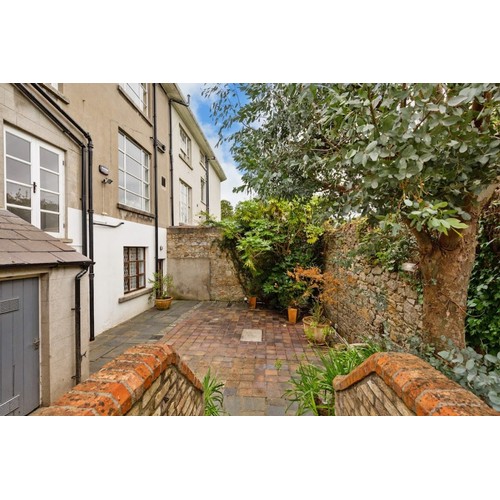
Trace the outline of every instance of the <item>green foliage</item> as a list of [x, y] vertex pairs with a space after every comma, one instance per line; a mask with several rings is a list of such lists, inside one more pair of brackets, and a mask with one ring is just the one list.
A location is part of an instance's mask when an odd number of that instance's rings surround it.
[[148, 281], [151, 286], [151, 291], [148, 300], [152, 300], [156, 298], [163, 299], [170, 297], [171, 292], [173, 285], [173, 277], [169, 274], [163, 275], [159, 273], [153, 273], [153, 279], [148, 279]]
[[399, 223], [385, 220], [378, 226], [371, 228], [365, 218], [357, 227], [358, 239], [359, 243], [356, 249], [352, 250], [354, 255], [361, 255], [373, 265], [379, 265], [390, 272], [399, 272], [403, 263], [412, 261], [417, 252], [417, 245], [415, 240], [407, 228]]
[[[455, 217], [445, 216], [437, 226], [434, 217], [423, 217], [430, 224], [422, 224], [421, 230], [429, 234], [436, 234], [466, 222], [466, 216], [478, 195], [500, 175], [498, 126], [500, 86], [496, 84], [311, 84], [298, 83], [267, 84], [221, 84], [208, 87], [204, 93], [214, 96], [212, 113], [220, 129], [220, 138], [229, 142], [244, 183], [240, 190], [249, 189], [264, 197], [287, 197], [320, 195], [328, 199], [331, 210], [338, 214], [383, 215], [393, 213], [416, 217], [412, 212], [447, 202], [448, 210], [455, 210], [458, 222], [446, 220]], [[402, 200], [412, 202], [408, 207]]]
[[498, 197], [486, 208], [480, 221], [476, 259], [469, 284], [467, 308], [466, 329], [466, 336], [468, 343], [484, 352], [495, 353], [500, 352], [500, 217], [500, 201]]
[[230, 218], [233, 216], [234, 212], [232, 205], [228, 200], [221, 200], [220, 204], [221, 206], [221, 219], [225, 219]]
[[291, 387], [285, 391], [284, 396], [290, 403], [289, 407], [298, 402], [297, 415], [303, 415], [309, 412], [317, 416], [322, 415], [330, 416], [335, 414], [334, 401], [333, 379], [338, 375], [345, 375], [349, 373], [357, 366], [374, 353], [380, 351], [379, 345], [370, 342], [366, 347], [350, 347], [346, 349], [329, 349], [325, 351], [316, 351], [319, 359], [319, 364], [301, 363], [297, 369], [296, 375], [289, 382]]
[[241, 284], [249, 295], [264, 295], [264, 299], [272, 306], [284, 308], [301, 297], [301, 285], [296, 283], [287, 273], [299, 264], [307, 266], [317, 263], [320, 257], [320, 238], [324, 228], [318, 201], [314, 199], [308, 201], [300, 199], [290, 201], [273, 199], [266, 202], [258, 200], [248, 200], [238, 204], [232, 218], [224, 219], [217, 225], [223, 230], [221, 245], [231, 256], [239, 275]]
[[439, 352], [438, 355], [447, 363], [443, 365], [441, 370], [450, 378], [451, 378], [480, 397], [495, 410], [500, 411], [500, 353], [496, 356], [489, 354], [482, 355], [478, 353], [470, 347], [460, 350], [451, 345], [449, 350]]
[[202, 381], [204, 400], [205, 412], [205, 416], [220, 416], [223, 412], [223, 394], [224, 384], [211, 374], [210, 367]]
[[[431, 203], [423, 201], [417, 202], [413, 202], [407, 199], [404, 199], [405, 206], [414, 209], [406, 215], [410, 222], [410, 227], [416, 227], [417, 231], [421, 232], [424, 227], [430, 232], [435, 231], [448, 235], [448, 230], [450, 229], [460, 235], [459, 229], [467, 228], [467, 224], [465, 224], [458, 219], [452, 216], [459, 212], [454, 209], [444, 209], [448, 206], [448, 202], [440, 202], [433, 205]], [[469, 220], [470, 216], [465, 212], [461, 214], [464, 219]]]

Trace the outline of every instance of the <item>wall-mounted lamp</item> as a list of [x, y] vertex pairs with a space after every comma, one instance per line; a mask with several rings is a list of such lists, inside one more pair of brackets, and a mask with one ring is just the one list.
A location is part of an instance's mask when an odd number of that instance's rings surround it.
[[109, 178], [106, 178], [102, 180], [102, 183], [105, 184], [110, 184], [114, 181], [113, 180]]
[[109, 168], [104, 165], [99, 165], [99, 172], [102, 174], [107, 176], [109, 173]]

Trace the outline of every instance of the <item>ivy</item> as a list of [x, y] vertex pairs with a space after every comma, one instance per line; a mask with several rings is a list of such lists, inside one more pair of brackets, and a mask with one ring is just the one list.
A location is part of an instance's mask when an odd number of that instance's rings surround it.
[[500, 316], [499, 312], [500, 306], [500, 198], [498, 194], [484, 211], [479, 223], [479, 232], [475, 263], [471, 276], [468, 293], [468, 312], [466, 320], [466, 337], [469, 344], [483, 351], [495, 354], [500, 352]]

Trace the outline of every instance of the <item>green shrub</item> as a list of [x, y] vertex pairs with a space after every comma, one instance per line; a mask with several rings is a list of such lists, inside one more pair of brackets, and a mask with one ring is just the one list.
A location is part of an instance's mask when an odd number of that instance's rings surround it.
[[301, 363], [297, 370], [297, 376], [288, 381], [291, 387], [285, 391], [284, 396], [290, 403], [289, 408], [293, 403], [298, 403], [297, 415], [303, 415], [310, 412], [317, 416], [330, 416], [335, 414], [334, 402], [335, 396], [332, 383], [334, 378], [338, 375], [345, 375], [349, 373], [371, 355], [381, 350], [379, 345], [375, 343], [368, 343], [365, 347], [351, 346], [345, 349], [330, 349], [316, 352], [320, 364]]
[[205, 416], [220, 416], [223, 412], [223, 392], [224, 384], [218, 380], [216, 376], [212, 376], [210, 368], [209, 369], [202, 381], [205, 410]]

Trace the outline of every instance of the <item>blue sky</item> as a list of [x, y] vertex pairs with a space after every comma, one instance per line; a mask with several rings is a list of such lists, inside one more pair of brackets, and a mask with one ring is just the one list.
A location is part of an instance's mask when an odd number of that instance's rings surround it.
[[191, 96], [190, 107], [198, 120], [204, 133], [212, 147], [228, 179], [221, 184], [221, 198], [230, 201], [233, 207], [240, 201], [249, 198], [243, 193], [233, 193], [232, 190], [241, 185], [241, 176], [230, 153], [228, 144], [223, 144], [216, 148], [215, 146], [218, 140], [217, 129], [213, 123], [210, 116], [210, 100], [202, 96], [203, 83], [178, 83], [185, 97], [189, 94]]

